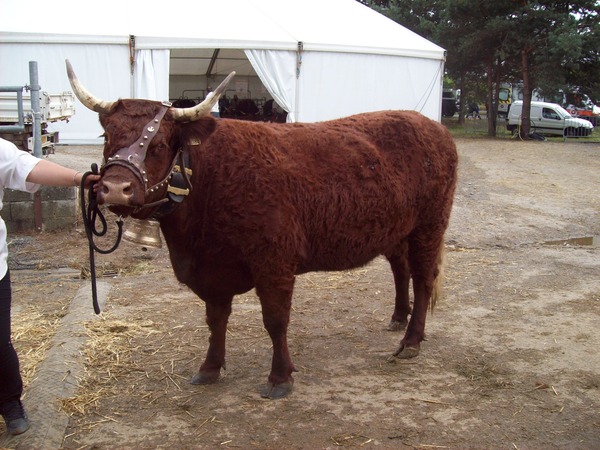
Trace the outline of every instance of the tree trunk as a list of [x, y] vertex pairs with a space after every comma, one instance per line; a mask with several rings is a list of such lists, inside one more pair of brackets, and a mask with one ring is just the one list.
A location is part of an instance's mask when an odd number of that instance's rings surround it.
[[529, 46], [525, 46], [521, 52], [522, 73], [523, 81], [523, 100], [522, 109], [521, 130], [520, 137], [524, 139], [528, 138], [531, 128], [530, 111], [531, 105], [532, 91], [529, 70], [529, 56], [531, 50]]
[[487, 71], [488, 95], [486, 108], [487, 112], [488, 134], [490, 137], [494, 137], [496, 132], [496, 118], [497, 114], [496, 107], [494, 100], [494, 77], [493, 62], [491, 59], [488, 63]]
[[465, 79], [466, 75], [465, 71], [461, 71], [460, 76], [460, 81], [459, 85], [461, 92], [459, 104], [459, 114], [458, 123], [463, 126], [465, 122], [465, 100], [468, 96], [467, 87], [466, 89], [467, 84]]
[[493, 123], [493, 135], [489, 135], [492, 137], [496, 137], [497, 132], [498, 111], [500, 102], [499, 96], [500, 92], [502, 70], [501, 69], [502, 65], [501, 64], [500, 58], [498, 58], [494, 67], [495, 68], [494, 75], [494, 104], [495, 106], [494, 111], [495, 111]]

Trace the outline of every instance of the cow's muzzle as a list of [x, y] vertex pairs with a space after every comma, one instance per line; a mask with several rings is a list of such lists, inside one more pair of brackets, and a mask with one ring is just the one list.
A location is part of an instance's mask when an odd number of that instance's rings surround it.
[[119, 182], [104, 180], [100, 182], [97, 194], [97, 199], [99, 204], [103, 204], [127, 206], [132, 206], [131, 202], [133, 198], [133, 192], [132, 183], [127, 181]]

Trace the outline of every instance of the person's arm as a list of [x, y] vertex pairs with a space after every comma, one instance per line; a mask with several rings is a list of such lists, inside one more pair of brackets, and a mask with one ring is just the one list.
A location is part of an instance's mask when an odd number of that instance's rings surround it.
[[[49, 186], [61, 187], [80, 186], [83, 173], [60, 165], [44, 159], [41, 159], [31, 171], [27, 177], [27, 182]], [[89, 175], [86, 179], [86, 184], [85, 188], [90, 188], [94, 183], [100, 179], [100, 175]]]

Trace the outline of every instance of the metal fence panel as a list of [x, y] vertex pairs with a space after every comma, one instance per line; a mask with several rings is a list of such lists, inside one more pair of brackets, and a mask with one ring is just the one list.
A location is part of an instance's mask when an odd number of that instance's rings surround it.
[[[596, 120], [590, 120], [590, 118], [584, 118], [592, 124], [593, 128], [589, 128], [580, 126], [573, 126], [573, 122], [568, 119], [557, 120], [555, 126], [551, 129], [544, 127], [532, 120], [530, 124], [530, 134], [532, 138], [541, 140], [550, 139], [561, 139], [566, 142], [568, 140], [578, 140], [582, 142], [600, 142], [600, 118], [592, 118]], [[470, 117], [466, 118], [463, 127], [465, 134], [474, 134], [485, 135], [488, 131], [487, 117], [483, 114], [481, 118], [474, 118]], [[507, 120], [503, 118], [497, 118], [496, 138], [510, 138], [518, 136], [519, 132], [518, 128], [512, 132], [507, 129]]]

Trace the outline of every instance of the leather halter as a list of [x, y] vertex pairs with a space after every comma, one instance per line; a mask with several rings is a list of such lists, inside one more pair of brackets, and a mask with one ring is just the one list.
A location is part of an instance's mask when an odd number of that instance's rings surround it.
[[[190, 191], [192, 187], [189, 177], [191, 170], [186, 168], [188, 161], [187, 149], [179, 149], [172, 161], [168, 171], [163, 179], [150, 187], [147, 186], [148, 182], [145, 161], [147, 150], [152, 140], [157, 134], [164, 116], [171, 106], [171, 102], [162, 102], [162, 106], [153, 119], [144, 126], [142, 133], [138, 139], [128, 147], [122, 148], [109, 158], [101, 169], [101, 175], [111, 166], [120, 166], [130, 170], [143, 186], [145, 196], [167, 185], [166, 197], [153, 203], [146, 203], [140, 208], [145, 208], [157, 206], [167, 202], [179, 204]], [[174, 178], [175, 183], [170, 182]], [[169, 208], [170, 213], [173, 208]]]

